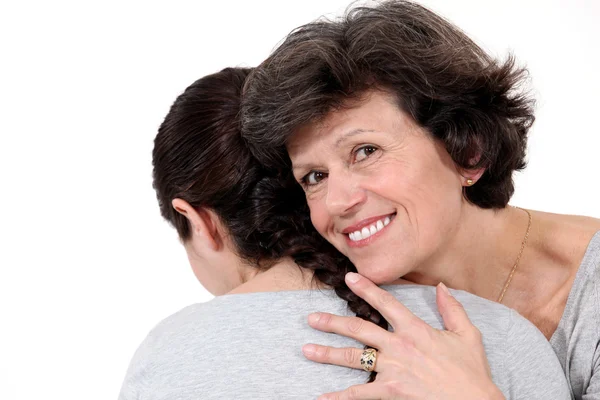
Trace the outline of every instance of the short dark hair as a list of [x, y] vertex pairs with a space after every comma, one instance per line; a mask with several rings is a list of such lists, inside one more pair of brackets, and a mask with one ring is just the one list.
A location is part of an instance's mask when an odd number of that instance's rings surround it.
[[458, 167], [469, 169], [485, 167], [485, 172], [475, 185], [465, 189], [466, 199], [483, 208], [504, 208], [514, 192], [512, 173], [525, 167], [527, 132], [534, 121], [533, 103], [521, 86], [527, 73], [525, 69], [516, 66], [512, 55], [504, 63], [493, 59], [454, 25], [422, 6], [408, 1], [391, 0], [372, 7], [355, 7], [339, 20], [319, 20], [296, 29], [252, 74], [246, 84], [242, 105], [242, 124], [243, 134], [257, 158], [266, 165], [290, 166], [285, 150], [286, 141], [301, 127], [318, 121], [333, 110], [354, 106], [368, 90], [383, 90], [395, 96], [399, 107], [442, 143]]

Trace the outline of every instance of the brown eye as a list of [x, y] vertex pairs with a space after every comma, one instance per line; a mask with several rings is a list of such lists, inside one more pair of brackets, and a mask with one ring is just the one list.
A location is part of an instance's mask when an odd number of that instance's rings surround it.
[[305, 185], [308, 186], [316, 185], [317, 184], [326, 177], [326, 173], [317, 171], [311, 171], [310, 173], [305, 176], [302, 180]]
[[354, 160], [355, 162], [359, 162], [364, 160], [370, 156], [372, 154], [377, 151], [376, 147], [371, 145], [367, 145], [357, 149], [354, 156]]

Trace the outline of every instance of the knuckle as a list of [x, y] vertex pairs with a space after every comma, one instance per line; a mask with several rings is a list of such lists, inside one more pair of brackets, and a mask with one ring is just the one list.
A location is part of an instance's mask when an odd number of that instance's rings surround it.
[[453, 307], [452, 305], [453, 310], [458, 313], [466, 313], [464, 308], [461, 304], [457, 302]]
[[386, 291], [383, 291], [379, 296], [379, 303], [383, 306], [389, 306], [394, 300], [395, 302], [395, 298], [393, 295]]
[[388, 344], [391, 348], [396, 349], [400, 349], [404, 347], [405, 345], [403, 338], [399, 335], [395, 334], [390, 336], [388, 340]]
[[395, 334], [389, 337], [388, 342], [390, 348], [397, 349], [404, 347], [404, 341], [399, 335]]
[[359, 394], [360, 396], [359, 390], [357, 386], [350, 386], [347, 391], [348, 395], [347, 399], [352, 400], [359, 399]]
[[477, 327], [473, 326], [472, 327], [472, 328], [468, 330], [469, 334], [469, 337], [474, 341], [478, 342], [482, 342], [482, 334], [480, 330]]
[[325, 346], [320, 346], [316, 352], [316, 353], [321, 360], [329, 360], [331, 355], [331, 350], [330, 348]]
[[355, 333], [359, 332], [362, 328], [364, 324], [364, 320], [361, 320], [363, 319], [356, 317], [354, 317], [350, 319], [348, 323], [348, 327], [349, 331]]
[[426, 330], [422, 320], [415, 316], [414, 316], [412, 317], [411, 317], [408, 324], [409, 326], [409, 330], [413, 332], [417, 332], [422, 335], [422, 332]]
[[319, 320], [319, 323], [323, 326], [327, 326], [331, 325], [332, 319], [332, 315], [328, 313], [321, 313]]
[[351, 348], [346, 348], [344, 351], [344, 358], [345, 362], [349, 365], [355, 365], [358, 359], [355, 349]]
[[394, 380], [395, 381], [391, 381], [385, 382], [384, 386], [385, 388], [385, 392], [391, 397], [399, 395], [404, 394], [404, 386], [400, 381]]
[[464, 308], [462, 304], [459, 301], [455, 300], [449, 303], [451, 304], [448, 305], [451, 310], [455, 312], [464, 312]]
[[391, 349], [394, 349], [401, 352], [405, 354], [412, 354], [412, 353], [416, 347], [416, 343], [412, 338], [404, 335], [391, 335], [388, 340], [388, 343]]

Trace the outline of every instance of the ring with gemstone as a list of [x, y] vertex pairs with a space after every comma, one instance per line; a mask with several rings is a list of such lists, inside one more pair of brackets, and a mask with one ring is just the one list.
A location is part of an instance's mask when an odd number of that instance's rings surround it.
[[363, 352], [361, 356], [360, 363], [363, 369], [368, 372], [372, 372], [375, 368], [376, 361], [377, 357], [377, 350], [373, 348], [366, 348]]

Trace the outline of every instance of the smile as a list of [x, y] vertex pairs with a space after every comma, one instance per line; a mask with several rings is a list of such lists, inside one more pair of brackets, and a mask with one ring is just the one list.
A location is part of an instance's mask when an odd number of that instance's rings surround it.
[[386, 216], [374, 221], [369, 224], [364, 226], [360, 229], [358, 229], [347, 234], [350, 241], [357, 244], [369, 238], [385, 229], [390, 223], [395, 215], [395, 213], [390, 215]]

